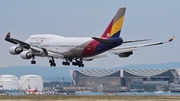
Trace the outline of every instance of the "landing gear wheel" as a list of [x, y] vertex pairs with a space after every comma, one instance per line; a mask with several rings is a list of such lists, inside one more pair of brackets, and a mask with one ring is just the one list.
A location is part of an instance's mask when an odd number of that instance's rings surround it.
[[32, 60], [31, 63], [32, 64], [36, 64], [36, 61]]
[[33, 61], [31, 61], [31, 64], [33, 64]]
[[56, 67], [56, 63], [51, 63], [50, 66], [53, 67], [53, 66]]
[[65, 62], [63, 60], [62, 65], [65, 65]]
[[56, 67], [56, 63], [54, 63], [53, 66]]
[[83, 67], [84, 67], [84, 64], [80, 65]]
[[72, 62], [72, 65], [80, 67], [84, 67], [84, 65], [82, 59], [79, 60], [75, 59], [76, 60]]
[[68, 67], [70, 64], [68, 61], [67, 63]]
[[84, 67], [84, 64], [78, 64], [79, 67]]
[[49, 63], [52, 63], [52, 60], [50, 58]]
[[77, 64], [77, 62], [72, 62], [72, 65], [76, 66]]
[[[66, 60], [62, 62], [62, 65], [69, 66], [70, 65], [70, 61], [69, 63], [67, 58]], [[70, 58], [70, 60], [71, 60], [71, 59]]]
[[54, 58], [52, 57], [53, 58], [49, 60], [50, 66], [53, 67], [54, 66], [55, 68], [56, 64]]
[[36, 64], [35, 57], [33, 54], [31, 64]]

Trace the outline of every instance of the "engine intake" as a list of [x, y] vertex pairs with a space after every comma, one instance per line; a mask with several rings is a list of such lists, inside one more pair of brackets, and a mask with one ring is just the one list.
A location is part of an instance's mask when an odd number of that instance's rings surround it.
[[12, 46], [9, 50], [10, 54], [15, 55], [20, 54], [23, 50], [20, 48], [16, 46]]
[[128, 57], [134, 53], [131, 51], [130, 52], [126, 52], [118, 54], [118, 56], [123, 58]]
[[31, 52], [27, 51], [23, 51], [20, 55], [22, 59], [30, 59], [34, 56], [33, 55]]

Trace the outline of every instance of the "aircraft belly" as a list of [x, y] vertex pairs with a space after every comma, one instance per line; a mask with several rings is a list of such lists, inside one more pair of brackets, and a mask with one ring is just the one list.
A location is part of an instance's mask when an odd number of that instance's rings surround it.
[[83, 56], [82, 55], [85, 48], [92, 40], [88, 40], [90, 41], [84, 42], [84, 43], [80, 45], [75, 47], [68, 51], [63, 53], [63, 55], [67, 58], [82, 58]]
[[78, 50], [72, 49], [74, 50], [71, 50], [74, 55], [74, 57], [82, 57], [82, 51], [84, 50]]
[[83, 49], [79, 49], [73, 48], [75, 49], [72, 49], [63, 53], [63, 55], [67, 58], [78, 58], [82, 57], [82, 53]]

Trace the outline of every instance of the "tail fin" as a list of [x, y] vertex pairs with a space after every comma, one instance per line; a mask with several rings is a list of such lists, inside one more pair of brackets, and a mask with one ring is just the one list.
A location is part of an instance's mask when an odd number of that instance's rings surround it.
[[119, 37], [120, 35], [120, 34], [122, 27], [124, 19], [125, 13], [126, 8], [120, 8], [110, 23], [101, 37], [109, 38], [112, 37]]

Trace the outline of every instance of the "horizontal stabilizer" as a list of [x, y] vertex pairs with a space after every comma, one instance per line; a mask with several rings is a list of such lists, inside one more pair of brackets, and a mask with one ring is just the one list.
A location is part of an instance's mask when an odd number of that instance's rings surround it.
[[103, 44], [111, 44], [113, 42], [110, 40], [105, 39], [94, 37], [91, 38]]

